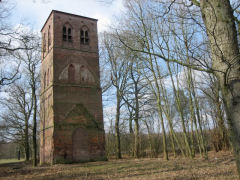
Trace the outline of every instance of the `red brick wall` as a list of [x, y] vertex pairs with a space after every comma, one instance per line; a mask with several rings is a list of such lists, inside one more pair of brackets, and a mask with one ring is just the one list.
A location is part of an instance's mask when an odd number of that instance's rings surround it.
[[[99, 61], [98, 52], [97, 29], [97, 21], [92, 19], [82, 17], [59, 12], [53, 11], [49, 17], [47, 22], [42, 30], [42, 34], [47, 34], [50, 28], [52, 42], [48, 52], [43, 52], [42, 68], [41, 97], [41, 108], [40, 159], [41, 163], [59, 163], [81, 161], [98, 160], [105, 159], [105, 152], [104, 148], [105, 142], [104, 137], [101, 90], [99, 80]], [[80, 42], [80, 30], [82, 26], [88, 27], [89, 31], [89, 45], [83, 45]], [[63, 25], [66, 24], [72, 29], [72, 42], [63, 41]], [[48, 75], [46, 79], [50, 79], [48, 85], [44, 84], [44, 76], [45, 72]], [[69, 74], [70, 66], [75, 70]]]

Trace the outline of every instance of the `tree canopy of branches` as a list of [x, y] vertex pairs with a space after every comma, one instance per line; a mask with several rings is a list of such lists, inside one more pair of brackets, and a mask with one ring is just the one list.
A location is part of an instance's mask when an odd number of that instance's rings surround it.
[[[170, 67], [183, 66], [182, 72], [176, 73], [185, 73], [187, 85], [185, 93], [188, 95], [189, 116], [183, 116], [182, 106], [181, 102], [177, 109], [180, 115], [184, 134], [186, 135], [185, 139], [185, 143], [188, 149], [194, 144], [194, 135], [199, 145], [199, 151], [206, 152], [206, 144], [204, 137], [203, 130], [204, 126], [203, 122], [207, 119], [207, 115], [203, 119], [203, 108], [200, 108], [200, 104], [199, 91], [195, 89], [196, 85], [193, 75], [197, 71], [202, 74], [207, 73], [212, 73], [216, 78], [221, 98], [224, 105], [224, 113], [222, 113], [221, 104], [216, 111], [221, 114], [217, 115], [222, 118], [226, 117], [229, 131], [229, 135], [233, 146], [238, 171], [240, 175], [240, 104], [239, 98], [240, 88], [240, 64], [239, 41], [239, 10], [240, 4], [238, 1], [222, 0], [190, 0], [186, 1], [180, 0], [167, 1], [143, 0], [132, 0], [130, 1], [124, 1], [126, 9], [122, 19], [118, 19], [119, 26], [116, 27], [116, 35], [121, 43], [133, 53], [141, 57], [144, 67], [144, 74], [149, 75], [147, 72], [151, 73], [151, 76], [145, 76], [143, 77], [149, 81], [149, 85], [155, 92], [159, 107], [159, 117], [167, 118], [168, 113], [165, 109], [168, 103], [164, 99], [164, 89], [169, 89], [160, 81], [168, 76], [174, 70]], [[176, 88], [173, 90], [175, 98], [179, 99], [179, 92]], [[163, 119], [161, 124], [163, 137], [165, 133], [164, 130], [165, 123]], [[189, 124], [191, 131], [191, 137], [187, 137]], [[188, 154], [194, 154], [193, 150], [188, 150]], [[224, 126], [220, 125], [222, 129], [221, 132], [224, 132]], [[173, 81], [172, 85], [173, 87], [177, 84]], [[150, 62], [148, 66], [146, 62]]]
[[30, 30], [24, 29], [20, 35], [19, 33], [19, 45], [24, 48], [13, 53], [12, 55], [15, 60], [21, 62], [19, 67], [18, 72], [21, 78], [16, 80], [9, 86], [4, 87], [5, 92], [2, 99], [1, 103], [2, 107], [3, 105], [2, 112], [3, 127], [0, 129], [6, 133], [3, 133], [5, 139], [9, 139], [17, 142], [21, 145], [24, 145], [26, 160], [29, 160], [30, 156], [29, 151], [30, 153], [30, 137], [29, 130], [32, 134], [33, 154], [34, 165], [37, 166], [37, 127], [38, 105], [38, 91], [40, 84], [40, 40], [39, 35], [35, 33]]

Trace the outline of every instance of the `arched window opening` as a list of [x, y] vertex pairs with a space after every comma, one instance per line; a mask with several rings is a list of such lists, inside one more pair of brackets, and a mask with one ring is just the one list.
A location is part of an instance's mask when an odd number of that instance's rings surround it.
[[71, 64], [70, 66], [69, 64], [68, 71], [68, 80], [71, 84], [72, 83], [75, 81], [75, 69], [73, 64]]
[[80, 43], [86, 45], [90, 44], [89, 43], [89, 36], [88, 29], [85, 25], [80, 31]]
[[48, 34], [48, 49], [51, 45], [51, 27], [49, 25]]
[[80, 76], [81, 82], [84, 82], [86, 80], [85, 77], [86, 73], [85, 75], [85, 68], [83, 64], [80, 68]]
[[87, 45], [89, 41], [88, 32], [89, 31], [85, 31], [85, 42]]
[[64, 25], [63, 30], [63, 40], [66, 41], [67, 40], [67, 36], [66, 27]]
[[68, 28], [68, 40], [71, 41], [72, 41], [71, 28]]
[[72, 30], [71, 25], [67, 23], [67, 25], [66, 23], [63, 27], [62, 34], [63, 32], [63, 41], [73, 42], [72, 41]]
[[80, 35], [80, 40], [81, 44], [84, 44], [84, 31], [82, 29]]
[[46, 50], [46, 33], [44, 33], [43, 36], [42, 42], [43, 52], [47, 51]]

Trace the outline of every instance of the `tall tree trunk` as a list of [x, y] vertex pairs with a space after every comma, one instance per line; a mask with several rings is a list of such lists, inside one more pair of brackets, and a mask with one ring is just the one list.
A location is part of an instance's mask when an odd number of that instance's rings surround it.
[[129, 117], [129, 121], [128, 119], [129, 127], [129, 131], [130, 139], [131, 147], [130, 152], [129, 150], [130, 155], [134, 157], [134, 152], [135, 144], [134, 140], [135, 142], [134, 138], [135, 140], [134, 133], [132, 125], [133, 126], [132, 124], [133, 120], [133, 110], [128, 104], [127, 109], [128, 107]]
[[[198, 140], [197, 126], [196, 128], [195, 114], [193, 104], [191, 91], [191, 87], [189, 79], [190, 77], [189, 78], [190, 74], [190, 69], [186, 69], [188, 70], [187, 76], [188, 88], [187, 88], [189, 96], [189, 108], [190, 112], [191, 126], [191, 149], [192, 157], [195, 157], [194, 139], [194, 135], [193, 124], [195, 125], [195, 129], [197, 138]], [[198, 144], [199, 146], [201, 145], [199, 144]], [[200, 152], [201, 154], [201, 151]]]
[[[187, 155], [191, 157], [191, 151], [187, 136], [184, 120], [183, 112], [181, 103], [179, 98], [179, 94], [176, 88], [173, 78], [172, 71], [170, 67], [169, 62], [167, 62], [167, 65], [171, 80], [171, 82], [173, 87], [174, 97], [176, 102], [177, 108], [178, 113], [179, 111], [181, 123], [182, 125], [184, 138], [184, 142], [186, 146], [186, 152], [183, 152], [183, 151], [180, 144], [179, 142], [178, 145], [182, 153], [182, 154]], [[177, 82], [178, 84], [178, 80], [177, 78]], [[176, 141], [176, 138], [175, 139]]]
[[[175, 133], [173, 128], [172, 121], [169, 121], [169, 123], [170, 131], [171, 131], [174, 138], [177, 144], [177, 145], [181, 152], [183, 156], [186, 156], [186, 154], [183, 149]], [[174, 82], [171, 68], [169, 62], [165, 62], [167, 63], [168, 70], [170, 75], [171, 81], [173, 87], [174, 95], [175, 99], [177, 99], [176, 94], [176, 88]], [[177, 106], [178, 108], [178, 105]], [[179, 108], [178, 109], [179, 111]]]
[[135, 116], [134, 120], [135, 124], [135, 144], [134, 153], [134, 157], [139, 158], [139, 107], [138, 92], [138, 87], [136, 82], [135, 85], [135, 99], [136, 103], [135, 112]]
[[157, 102], [159, 115], [162, 128], [163, 144], [163, 149], [164, 159], [166, 160], [170, 159], [168, 157], [167, 145], [166, 138], [166, 134], [164, 122], [162, 109], [161, 104], [161, 102], [158, 98]]
[[172, 152], [175, 159], [176, 157], [176, 151], [175, 148], [176, 150], [175, 146], [173, 134], [173, 129], [170, 128], [170, 134], [171, 144]]
[[[191, 80], [192, 90], [193, 99], [195, 106], [197, 118], [199, 128], [200, 132], [200, 135], [198, 132], [198, 138], [200, 141], [200, 145], [202, 149], [204, 154], [204, 158], [207, 159], [208, 159], [207, 149], [205, 144], [206, 144], [205, 142], [202, 126], [200, 112], [198, 99], [197, 99], [195, 91], [193, 82], [192, 78], [192, 74], [191, 76]], [[196, 122], [196, 116], [195, 118], [195, 124]]]
[[[193, 158], [191, 151], [191, 150], [188, 137], [187, 135], [187, 131], [186, 129], [184, 116], [182, 104], [180, 100], [179, 93], [179, 91], [176, 91], [175, 86], [173, 81], [172, 85], [173, 83], [174, 95], [177, 106], [177, 109], [180, 115], [180, 118], [183, 131], [184, 141], [186, 150], [186, 154], [191, 158]], [[178, 82], [178, 79], [177, 80]], [[178, 88], [179, 90], [179, 87]]]
[[37, 99], [36, 94], [35, 87], [32, 88], [33, 93], [32, 94], [34, 103], [33, 104], [33, 136], [32, 134], [33, 138], [33, 166], [37, 166], [37, 137], [36, 139], [37, 131], [36, 133], [37, 125]]
[[228, 133], [224, 123], [224, 117], [223, 112], [221, 107], [221, 103], [219, 93], [219, 92], [217, 89], [216, 96], [216, 100], [215, 105], [216, 103], [216, 110], [217, 122], [221, 138], [220, 141], [221, 141], [221, 145], [222, 145], [224, 149], [229, 149], [230, 144], [229, 143]]
[[116, 112], [115, 127], [115, 136], [116, 152], [116, 157], [117, 159], [121, 159], [122, 158], [121, 153], [120, 135], [119, 123], [120, 119], [120, 102], [121, 104], [119, 91], [118, 89], [116, 94], [117, 98], [117, 103]]
[[230, 138], [232, 142], [235, 156], [238, 173], [240, 176], [240, 68], [240, 59], [238, 43], [237, 38], [237, 32], [234, 20], [233, 11], [230, 4], [229, 0], [200, 0], [200, 6], [203, 20], [206, 27], [211, 49], [212, 55], [212, 60], [213, 68], [217, 70], [215, 73], [220, 84], [223, 96], [223, 100], [226, 112], [230, 133]]
[[132, 123], [132, 117], [133, 119], [132, 112], [129, 117], [129, 132], [132, 136], [133, 132]]
[[[168, 100], [168, 96], [166, 90], [165, 86], [164, 88], [162, 81], [160, 84], [160, 85], [162, 93], [164, 104], [165, 104], [164, 109], [164, 113], [166, 117], [167, 121], [168, 119], [169, 131], [171, 142], [171, 144], [172, 152], [174, 156], [175, 159], [176, 155], [174, 139], [175, 133], [173, 127], [172, 119], [171, 117], [170, 108]], [[178, 143], [178, 141], [176, 138], [176, 142]], [[180, 149], [182, 148], [179, 145]], [[182, 153], [182, 150], [181, 151]]]
[[139, 88], [138, 90], [139, 76], [136, 80], [133, 73], [133, 64], [130, 64], [130, 71], [131, 79], [133, 80], [134, 88], [134, 95], [135, 103], [135, 107], [133, 107], [133, 109], [135, 113], [134, 119], [135, 127], [134, 136], [135, 134], [134, 143], [134, 157], [139, 158], [140, 145], [139, 138]]
[[135, 144], [134, 153], [134, 157], [139, 158], [139, 124], [138, 119], [135, 118], [134, 120], [135, 124]]
[[145, 124], [147, 128], [148, 136], [148, 140], [151, 154], [149, 155], [152, 157], [156, 156], [155, 155], [153, 151], [153, 147], [152, 143], [151, 134], [150, 128], [146, 121], [144, 121]]
[[[198, 144], [200, 154], [201, 154], [202, 157], [202, 148], [205, 156], [206, 155], [204, 145], [202, 139], [203, 141], [202, 132], [202, 128], [200, 124], [199, 123], [200, 132], [200, 136], [199, 134], [196, 119], [196, 114], [197, 114], [199, 122], [200, 122], [200, 118], [198, 112], [199, 114], [198, 104], [196, 104], [195, 88], [193, 82], [192, 74], [192, 70], [191, 69], [187, 67], [187, 81], [188, 87], [187, 87], [189, 95], [189, 102], [191, 118], [191, 126], [192, 130], [191, 134], [192, 150], [192, 154], [193, 158], [195, 155], [194, 144], [194, 140], [193, 123], [195, 127], [195, 132]], [[188, 36], [189, 35], [185, 34], [185, 30], [183, 26], [182, 29], [182, 30], [184, 38], [184, 43], [186, 51], [186, 60], [188, 64], [190, 64], [189, 49]], [[194, 107], [194, 103], [195, 101], [195, 105]]]
[[[198, 144], [200, 155], [203, 156], [202, 152], [203, 150], [204, 156], [205, 158], [205, 150], [204, 145], [202, 140], [201, 142], [201, 138], [203, 141], [201, 130], [200, 131], [200, 136], [199, 134], [197, 124], [196, 115], [198, 110], [198, 106], [196, 106], [196, 99], [194, 87], [192, 77], [192, 72], [190, 68], [187, 68], [187, 78], [188, 88], [189, 98], [189, 102], [191, 117], [191, 123], [193, 123], [195, 127], [195, 132]], [[199, 124], [199, 128], [202, 129], [201, 124]], [[194, 106], [193, 102], [194, 103], [195, 101], [195, 106]], [[193, 153], [195, 153], [194, 150]], [[189, 64], [189, 59], [188, 62]], [[193, 144], [192, 145], [193, 147]], [[194, 157], [194, 154], [193, 155]]]
[[25, 121], [25, 131], [24, 129], [25, 133], [24, 131], [25, 138], [24, 147], [25, 145], [24, 149], [25, 147], [25, 155], [26, 161], [29, 161], [30, 154], [29, 147], [29, 129], [28, 118], [26, 118]]

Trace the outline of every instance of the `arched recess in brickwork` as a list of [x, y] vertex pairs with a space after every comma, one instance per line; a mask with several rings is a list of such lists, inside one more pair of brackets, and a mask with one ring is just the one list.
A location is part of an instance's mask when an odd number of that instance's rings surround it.
[[86, 66], [82, 65], [81, 64], [80, 71], [80, 79], [81, 83], [94, 83], [95, 79], [94, 81], [94, 78], [92, 74]]
[[70, 64], [68, 68], [68, 80], [71, 84], [72, 83], [75, 81], [75, 68], [73, 64]]
[[88, 45], [89, 43], [89, 29], [85, 24], [80, 30], [80, 43], [84, 45]]
[[73, 151], [72, 153], [73, 161], [85, 161], [89, 159], [89, 152], [88, 133], [88, 129], [82, 128], [76, 128], [72, 135], [72, 145]]
[[85, 68], [86, 69], [84, 65], [83, 64], [80, 68], [80, 74], [81, 82], [85, 82], [87, 80], [86, 77], [87, 79], [86, 75], [85, 70], [86, 72]]
[[52, 38], [51, 37], [51, 26], [49, 24], [48, 33], [48, 51], [51, 45]]
[[[97, 81], [95, 81], [95, 77], [93, 73], [91, 72], [87, 66], [82, 64], [76, 63], [73, 63], [66, 65], [63, 69], [59, 74], [59, 80], [65, 82], [73, 82], [77, 84], [82, 84], [80, 83], [87, 84], [93, 84]], [[70, 81], [71, 80], [73, 81]]]
[[62, 29], [62, 33], [63, 41], [72, 42], [72, 35], [73, 29], [70, 23], [68, 22], [64, 24]]
[[43, 53], [46, 52], [46, 33], [43, 33], [42, 42], [42, 49]]

